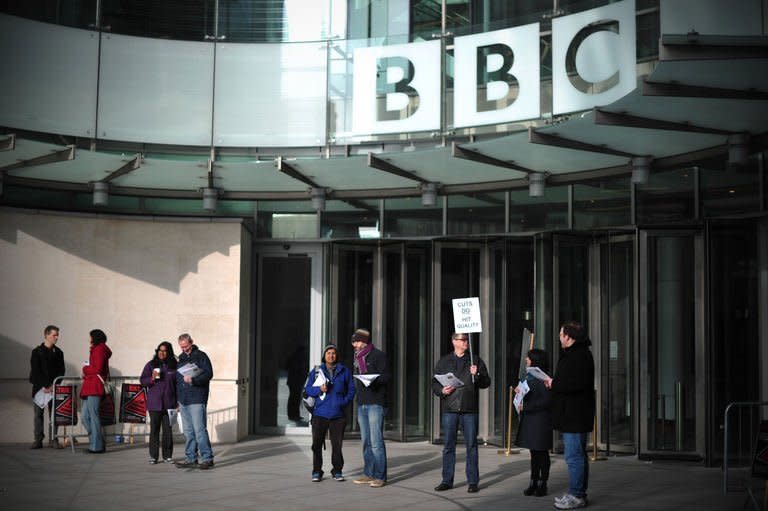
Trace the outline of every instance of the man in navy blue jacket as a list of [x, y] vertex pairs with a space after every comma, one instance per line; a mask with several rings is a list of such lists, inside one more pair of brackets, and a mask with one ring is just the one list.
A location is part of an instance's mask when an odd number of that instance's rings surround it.
[[[177, 468], [194, 468], [198, 463], [197, 457], [198, 451], [201, 458], [200, 469], [208, 469], [213, 468], [214, 462], [212, 450], [207, 429], [207, 405], [210, 381], [213, 377], [212, 365], [207, 355], [193, 344], [193, 340], [190, 335], [185, 333], [179, 336], [178, 340], [179, 346], [182, 352], [179, 357], [176, 375], [177, 389], [177, 395], [182, 421], [183, 431], [186, 439], [185, 448], [185, 461], [176, 463]], [[192, 367], [193, 365], [197, 368], [191, 376], [184, 366]]]

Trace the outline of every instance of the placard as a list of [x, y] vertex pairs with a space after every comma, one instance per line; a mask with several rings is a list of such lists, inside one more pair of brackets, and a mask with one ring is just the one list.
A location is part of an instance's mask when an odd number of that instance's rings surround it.
[[471, 297], [467, 298], [452, 299], [455, 328], [455, 333], [463, 333], [482, 332], [479, 299], [478, 297]]
[[122, 423], [145, 424], [146, 420], [147, 405], [146, 400], [146, 390], [141, 384], [131, 383], [122, 383], [121, 394], [119, 420]]
[[768, 421], [761, 421], [759, 431], [756, 439], [752, 467], [752, 476], [756, 478], [768, 479]]
[[77, 385], [56, 385], [54, 391], [54, 421], [57, 426], [72, 426], [77, 425], [78, 421], [77, 410]]

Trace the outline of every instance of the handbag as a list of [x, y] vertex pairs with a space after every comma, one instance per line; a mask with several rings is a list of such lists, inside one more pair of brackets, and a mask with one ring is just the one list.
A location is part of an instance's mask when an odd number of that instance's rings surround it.
[[105, 396], [106, 394], [113, 395], [114, 395], [115, 389], [115, 387], [113, 383], [109, 380], [105, 381], [101, 376], [100, 374], [97, 374], [98, 378], [99, 378], [103, 385]]

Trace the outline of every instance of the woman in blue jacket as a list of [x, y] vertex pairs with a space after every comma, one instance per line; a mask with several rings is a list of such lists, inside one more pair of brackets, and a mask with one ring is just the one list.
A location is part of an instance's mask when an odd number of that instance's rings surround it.
[[330, 430], [330, 436], [332, 451], [332, 476], [337, 481], [345, 481], [342, 472], [344, 461], [342, 453], [343, 434], [346, 425], [345, 408], [354, 400], [355, 388], [350, 370], [342, 364], [337, 362], [337, 349], [334, 344], [330, 344], [324, 348], [323, 357], [323, 362], [309, 373], [305, 387], [306, 395], [316, 398], [311, 421], [312, 429], [312, 443], [313, 459], [312, 482], [321, 482], [323, 475], [322, 466], [323, 462], [322, 453], [326, 432]]

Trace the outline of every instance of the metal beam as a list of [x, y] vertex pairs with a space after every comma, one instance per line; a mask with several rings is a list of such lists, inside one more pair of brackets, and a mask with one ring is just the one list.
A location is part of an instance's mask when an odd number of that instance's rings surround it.
[[662, 130], [723, 135], [730, 135], [732, 132], [717, 129], [698, 126], [688, 123], [680, 123], [644, 117], [636, 116], [628, 114], [605, 111], [595, 107], [593, 111], [595, 124], [601, 125], [618, 126], [636, 128]]
[[69, 160], [73, 160], [75, 156], [75, 145], [70, 145], [65, 149], [52, 152], [49, 154], [43, 155], [25, 160], [20, 160], [14, 163], [1, 167], [0, 168], [0, 174], [6, 174], [13, 170], [26, 167], [44, 165]]
[[381, 158], [380, 158], [369, 152], [368, 155], [368, 166], [372, 168], [393, 174], [404, 178], [413, 180], [425, 184], [431, 182], [409, 171], [403, 169]]
[[290, 177], [291, 177], [314, 188], [324, 188], [308, 177], [303, 174], [297, 169], [293, 166], [285, 161], [280, 155], [276, 160], [277, 164], [277, 169]]
[[541, 133], [536, 131], [531, 127], [529, 130], [529, 142], [531, 143], [558, 147], [581, 151], [619, 156], [631, 158], [638, 155], [613, 149], [608, 146], [591, 144], [561, 137], [556, 135]]
[[15, 148], [16, 134], [9, 134], [4, 138], [0, 140], [0, 151], [7, 151], [14, 150]]
[[749, 89], [745, 90], [720, 88], [673, 83], [654, 82], [645, 80], [642, 87], [642, 95], [647, 96], [680, 97], [697, 98], [720, 99], [759, 100], [768, 100], [768, 92], [757, 91]]
[[696, 32], [682, 35], [662, 35], [659, 50], [659, 61], [688, 60], [723, 60], [768, 58], [768, 38], [761, 36], [729, 36], [703, 35]]
[[451, 154], [453, 158], [458, 158], [485, 164], [509, 169], [522, 172], [529, 174], [536, 171], [516, 164], [512, 161], [506, 161], [486, 155], [477, 151], [461, 147], [456, 142], [452, 142]]
[[104, 178], [99, 181], [103, 182], [108, 183], [121, 176], [129, 173], [137, 169], [141, 166], [141, 154], [136, 154], [134, 158], [127, 162], [122, 166], [118, 169], [114, 171]]

